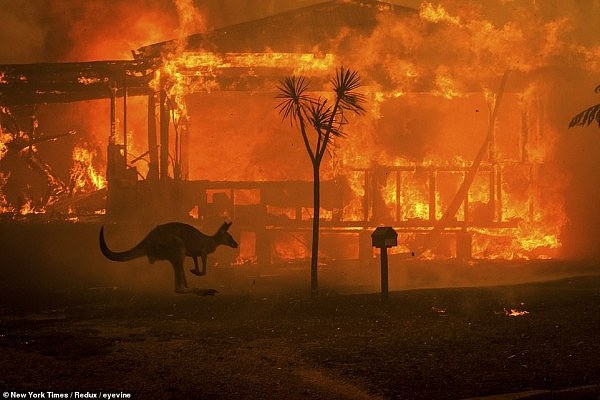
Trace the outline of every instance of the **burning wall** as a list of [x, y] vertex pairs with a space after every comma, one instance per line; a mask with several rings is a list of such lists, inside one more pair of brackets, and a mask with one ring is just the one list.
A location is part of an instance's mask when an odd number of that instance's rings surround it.
[[[581, 21], [587, 13], [598, 15], [598, 1], [585, 10], [575, 4], [548, 5], [521, 1], [501, 1], [484, 5], [458, 1], [420, 4], [413, 11], [379, 2], [335, 2], [240, 25], [193, 37], [194, 51], [169, 53], [165, 68], [160, 73], [174, 77], [183, 70], [204, 73], [205, 85], [199, 93], [190, 93], [190, 80], [171, 87], [184, 92], [170, 97], [181, 102], [189, 119], [190, 179], [250, 181], [310, 180], [310, 168], [298, 134], [282, 123], [274, 110], [274, 84], [280, 76], [273, 74], [245, 92], [228, 91], [218, 74], [242, 66], [249, 82], [255, 82], [269, 62], [281, 65], [281, 55], [287, 52], [312, 53], [329, 63], [328, 69], [302, 70], [309, 75], [327, 76], [338, 65], [347, 65], [360, 71], [371, 108], [367, 116], [351, 120], [346, 128], [348, 137], [336, 144], [324, 178], [345, 177], [357, 198], [344, 206], [344, 220], [356, 219], [373, 212], [359, 200], [365, 194], [367, 170], [381, 170], [384, 175], [377, 183], [383, 209], [373, 223], [428, 220], [433, 205], [438, 219], [454, 194], [485, 136], [501, 75], [507, 70], [512, 70], [496, 122], [494, 146], [486, 160], [488, 171], [480, 171], [469, 194], [470, 216], [512, 223], [510, 236], [502, 230], [475, 230], [477, 254], [484, 257], [557, 256], [568, 217], [565, 204], [570, 173], [557, 159], [569, 111], [557, 86], [564, 87], [565, 77], [577, 74], [579, 87], [594, 87], [592, 74], [599, 72], [600, 46]], [[132, 34], [115, 37], [99, 33], [77, 40], [77, 23], [69, 37], [82, 44], [65, 53], [76, 59], [123, 57], [122, 49], [138, 47], [119, 44], [123, 38], [143, 45], [157, 40], [176, 25], [177, 8], [160, 5], [131, 9], [123, 4], [117, 7], [117, 26]], [[146, 120], [130, 120], [144, 114], [145, 100], [130, 100], [128, 126], [132, 138], [128, 142], [133, 154], [142, 154], [147, 147]], [[106, 112], [94, 112], [96, 105], [69, 105], [85, 110], [86, 134], [93, 135], [102, 143], [108, 131]], [[438, 197], [431, 201], [429, 172], [421, 167], [433, 168]], [[145, 38], [141, 26], [144, 22], [163, 34]], [[496, 185], [502, 191], [490, 212], [491, 187]], [[179, 2], [179, 16], [189, 14], [192, 4]], [[202, 32], [211, 23], [194, 17]], [[456, 220], [466, 219], [464, 206], [457, 214]], [[249, 64], [253, 53], [258, 59], [255, 66]], [[138, 163], [142, 175], [146, 175], [142, 162]], [[82, 15], [92, 15], [87, 5]], [[282, 23], [289, 35], [281, 35]], [[181, 37], [193, 32], [183, 29]], [[157, 12], [164, 6], [168, 13]]]

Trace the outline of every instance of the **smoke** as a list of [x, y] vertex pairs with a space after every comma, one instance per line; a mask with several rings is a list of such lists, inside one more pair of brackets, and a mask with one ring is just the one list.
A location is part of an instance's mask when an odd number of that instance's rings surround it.
[[146, 0], [131, 2], [120, 0], [110, 2], [96, 1], [74, 2], [66, 0], [28, 0], [16, 3], [6, 0], [2, 0], [3, 28], [0, 34], [4, 43], [18, 43], [18, 46], [4, 46], [0, 54], [0, 63], [62, 62], [69, 61], [88, 61], [112, 59], [131, 59], [131, 50], [146, 44], [172, 38], [172, 32], [178, 25], [177, 15], [174, 5], [169, 1]]
[[142, 46], [245, 21], [264, 17], [279, 12], [315, 3], [319, 0], [303, 0], [292, 2], [283, 2], [272, 0], [236, 0], [224, 2], [219, 0], [141, 0], [133, 2], [125, 0], [115, 0], [108, 3], [101, 0], [82, 1], [56, 0], [27, 0], [16, 2], [8, 0], [0, 0], [0, 13], [3, 27], [0, 31], [0, 40], [6, 44], [0, 51], [0, 64], [51, 62], [87, 61], [131, 58], [131, 51]]
[[3, 11], [2, 22], [2, 28], [0, 31], [0, 40], [6, 44], [12, 43], [14, 44], [19, 43], [19, 46], [14, 46], [4, 45], [0, 50], [0, 63], [26, 63], [38, 61], [44, 58], [40, 56], [44, 51], [44, 40], [47, 33], [47, 28], [43, 26], [43, 15], [39, 7], [32, 1], [16, 2], [8, 0], [0, 0], [0, 7]]

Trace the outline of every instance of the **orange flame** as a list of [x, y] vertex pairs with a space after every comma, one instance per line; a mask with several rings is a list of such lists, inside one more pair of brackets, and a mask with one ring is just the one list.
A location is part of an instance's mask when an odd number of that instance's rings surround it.
[[309, 74], [331, 70], [334, 64], [334, 57], [330, 54], [320, 57], [310, 54], [282, 53], [228, 53], [221, 55], [210, 52], [183, 52], [178, 54], [168, 56], [163, 62], [150, 84], [153, 89], [158, 91], [165, 87], [168, 87], [168, 95], [172, 102], [172, 109], [175, 114], [175, 121], [187, 118], [187, 108], [185, 104], [185, 96], [191, 93], [200, 92], [209, 92], [219, 89], [217, 78], [224, 70], [234, 67], [246, 68], [252, 74], [252, 68], [281, 68], [291, 70], [295, 74]]
[[2, 159], [8, 150], [8, 149], [6, 145], [13, 140], [13, 139], [12, 135], [8, 134], [9, 133], [0, 132], [0, 160]]
[[431, 3], [425, 2], [420, 5], [419, 16], [423, 19], [435, 23], [441, 22], [445, 22], [452, 25], [456, 25], [460, 24], [460, 17], [450, 15], [440, 3], [436, 7]]
[[70, 171], [70, 180], [72, 188], [72, 193], [92, 191], [104, 188], [106, 185], [106, 180], [103, 175], [98, 172], [94, 166], [94, 160], [96, 156], [96, 152], [87, 148], [77, 146], [73, 148], [72, 156], [73, 164]]

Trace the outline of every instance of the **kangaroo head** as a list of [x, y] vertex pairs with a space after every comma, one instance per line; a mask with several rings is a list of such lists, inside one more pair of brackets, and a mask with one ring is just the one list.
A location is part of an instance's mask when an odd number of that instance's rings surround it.
[[228, 232], [228, 230], [232, 223], [225, 223], [221, 226], [217, 232], [214, 237], [218, 244], [225, 245], [233, 248], [237, 248], [238, 244]]

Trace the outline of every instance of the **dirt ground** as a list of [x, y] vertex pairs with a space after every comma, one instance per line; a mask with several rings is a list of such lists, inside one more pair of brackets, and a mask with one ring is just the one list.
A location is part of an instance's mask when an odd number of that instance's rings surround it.
[[[220, 293], [212, 297], [173, 294], [169, 265], [158, 263], [152, 266], [143, 261], [115, 265], [94, 254], [96, 242], [75, 249], [67, 240], [65, 249], [38, 238], [38, 252], [14, 251], [19, 236], [14, 232], [2, 238], [0, 313], [0, 388], [3, 392], [50, 391], [61, 393], [87, 392], [100, 395], [125, 393], [139, 399], [171, 399], [190, 398], [213, 399], [358, 399], [381, 398], [422, 399], [460, 399], [521, 392], [501, 398], [556, 399], [600, 399], [600, 265], [593, 263], [557, 262], [485, 263], [460, 264], [455, 262], [411, 264], [392, 260], [388, 303], [379, 301], [377, 265], [357, 266], [349, 262], [322, 266], [320, 298], [312, 302], [308, 297], [308, 270], [301, 265], [287, 265], [269, 269], [253, 266], [232, 268], [212, 267], [206, 280], [188, 278], [191, 285], [217, 288]], [[527, 313], [519, 316], [507, 316], [511, 309]]]

